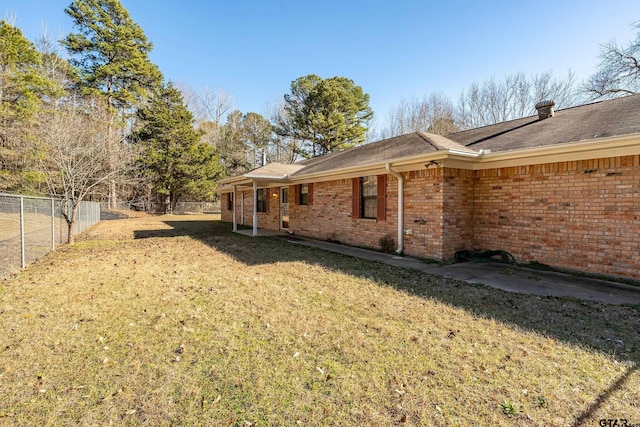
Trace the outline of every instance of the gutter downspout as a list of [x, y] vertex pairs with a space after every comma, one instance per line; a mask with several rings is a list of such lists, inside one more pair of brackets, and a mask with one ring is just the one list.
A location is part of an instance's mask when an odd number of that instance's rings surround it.
[[404, 215], [403, 205], [404, 193], [404, 180], [401, 174], [391, 169], [391, 163], [386, 163], [385, 167], [388, 172], [398, 180], [398, 221], [398, 247], [395, 253], [401, 254], [404, 249], [404, 235], [403, 231]]
[[237, 211], [236, 207], [237, 201], [237, 187], [235, 184], [233, 187], [233, 231], [236, 232], [237, 230]]
[[255, 180], [253, 183], [253, 231], [252, 236], [256, 236], [258, 235], [257, 226], [257, 191], [258, 191], [257, 187], [257, 183]]

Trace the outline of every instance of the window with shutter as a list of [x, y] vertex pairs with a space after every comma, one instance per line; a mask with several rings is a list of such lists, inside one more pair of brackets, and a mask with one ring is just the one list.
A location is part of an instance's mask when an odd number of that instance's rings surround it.
[[377, 204], [378, 193], [377, 188], [377, 176], [367, 176], [360, 178], [360, 196], [361, 208], [360, 210], [362, 218], [368, 218], [373, 219], [377, 218], [378, 209]]
[[269, 189], [258, 189], [257, 192], [257, 212], [267, 213], [265, 212], [267, 212], [268, 190]]
[[375, 175], [352, 179], [352, 218], [362, 218], [382, 220], [386, 220], [386, 175]]

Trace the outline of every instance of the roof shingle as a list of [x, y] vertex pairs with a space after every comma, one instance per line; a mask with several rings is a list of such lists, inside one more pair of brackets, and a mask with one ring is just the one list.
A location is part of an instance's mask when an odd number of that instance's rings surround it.
[[628, 135], [640, 132], [640, 94], [584, 105], [556, 111], [555, 116], [539, 121], [537, 115], [446, 135], [450, 139], [475, 150], [483, 149], [495, 152], [509, 151], [590, 140], [604, 137]]

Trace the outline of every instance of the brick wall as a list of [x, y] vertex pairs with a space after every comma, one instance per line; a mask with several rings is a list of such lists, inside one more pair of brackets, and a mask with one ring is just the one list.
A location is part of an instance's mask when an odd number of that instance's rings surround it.
[[536, 261], [554, 266], [591, 272], [640, 278], [640, 167], [639, 155], [586, 161], [576, 161], [478, 171], [475, 187], [474, 227], [473, 244], [478, 248], [508, 250], [519, 262]]
[[[267, 202], [269, 205], [269, 210], [265, 213], [257, 212], [258, 222], [258, 228], [274, 230], [279, 230], [279, 221], [280, 217], [279, 204], [280, 197], [279, 192], [279, 188], [269, 188]], [[236, 194], [235, 207], [236, 205], [236, 217], [237, 223], [241, 225], [252, 226], [253, 222], [253, 191], [249, 190], [242, 192], [238, 191]], [[221, 220], [233, 223], [233, 211], [228, 209], [227, 202], [227, 194], [222, 194], [221, 209]], [[272, 196], [275, 193], [277, 197]]]
[[476, 172], [472, 171], [446, 168], [442, 170], [443, 176], [443, 234], [442, 253], [439, 259], [452, 259], [457, 251], [470, 248], [473, 242], [474, 230], [474, 217]]
[[403, 230], [411, 230], [412, 234], [404, 236], [405, 254], [433, 258], [442, 258], [442, 244], [444, 239], [442, 223], [443, 217], [443, 180], [442, 169], [434, 168], [403, 173], [404, 181], [404, 219]]
[[[318, 182], [314, 184], [313, 204], [308, 206], [290, 205], [290, 228], [295, 234], [325, 240], [333, 240], [358, 246], [380, 248], [380, 239], [387, 235], [392, 238], [396, 247], [398, 243], [397, 230], [397, 198], [398, 181], [393, 176], [387, 175], [386, 220], [352, 218], [352, 179]], [[410, 235], [404, 234], [404, 254], [433, 258], [453, 257], [453, 253], [447, 255], [443, 251], [444, 235], [443, 218], [443, 186], [451, 187], [451, 194], [458, 192], [458, 186], [462, 187], [468, 192], [467, 181], [472, 182], [472, 178], [464, 176], [464, 183], [457, 184], [456, 173], [465, 171], [449, 170], [451, 176], [444, 185], [443, 169], [431, 169], [404, 173], [404, 217], [403, 230], [412, 230]], [[451, 219], [448, 227], [451, 232], [458, 232], [458, 228], [463, 228], [465, 240], [469, 238], [470, 228], [465, 220]], [[465, 197], [466, 193], [461, 196], [451, 196], [455, 198]]]
[[[387, 219], [383, 221], [374, 219], [352, 218], [352, 179], [346, 179], [313, 183], [313, 205], [297, 205], [291, 202], [289, 211], [290, 219], [290, 230], [297, 234], [318, 239], [337, 241], [353, 245], [380, 248], [379, 239], [388, 233], [395, 240], [397, 214], [396, 210], [397, 202], [397, 182], [391, 177], [387, 181]], [[294, 199], [290, 195], [290, 200]]]
[[[404, 173], [405, 185], [403, 230], [412, 230], [410, 235], [404, 235], [405, 254], [427, 258], [451, 259], [456, 251], [463, 249], [497, 249], [509, 251], [519, 262], [536, 261], [553, 266], [590, 272], [640, 278], [640, 156], [623, 157], [472, 171], [444, 168], [426, 169]], [[352, 218], [352, 181], [348, 179], [313, 183], [313, 205], [297, 206], [290, 191], [290, 230], [297, 234], [323, 240], [335, 240], [352, 245], [379, 248], [381, 237], [388, 235], [397, 243], [397, 180], [388, 174], [387, 187], [386, 220]], [[270, 214], [259, 214], [258, 223], [259, 228], [279, 229], [279, 199], [271, 196], [276, 189], [270, 189]], [[245, 225], [251, 225], [253, 205], [252, 191], [245, 193]], [[223, 198], [221, 219], [232, 222], [232, 217]], [[239, 192], [236, 204], [240, 210], [241, 198]]]

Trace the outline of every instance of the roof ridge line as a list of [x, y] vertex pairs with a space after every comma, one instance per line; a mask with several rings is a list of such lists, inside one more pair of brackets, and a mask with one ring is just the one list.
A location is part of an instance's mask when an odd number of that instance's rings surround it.
[[419, 135], [423, 140], [429, 144], [439, 152], [441, 147], [438, 146], [432, 142], [426, 137], [425, 132], [421, 131], [414, 132]]

